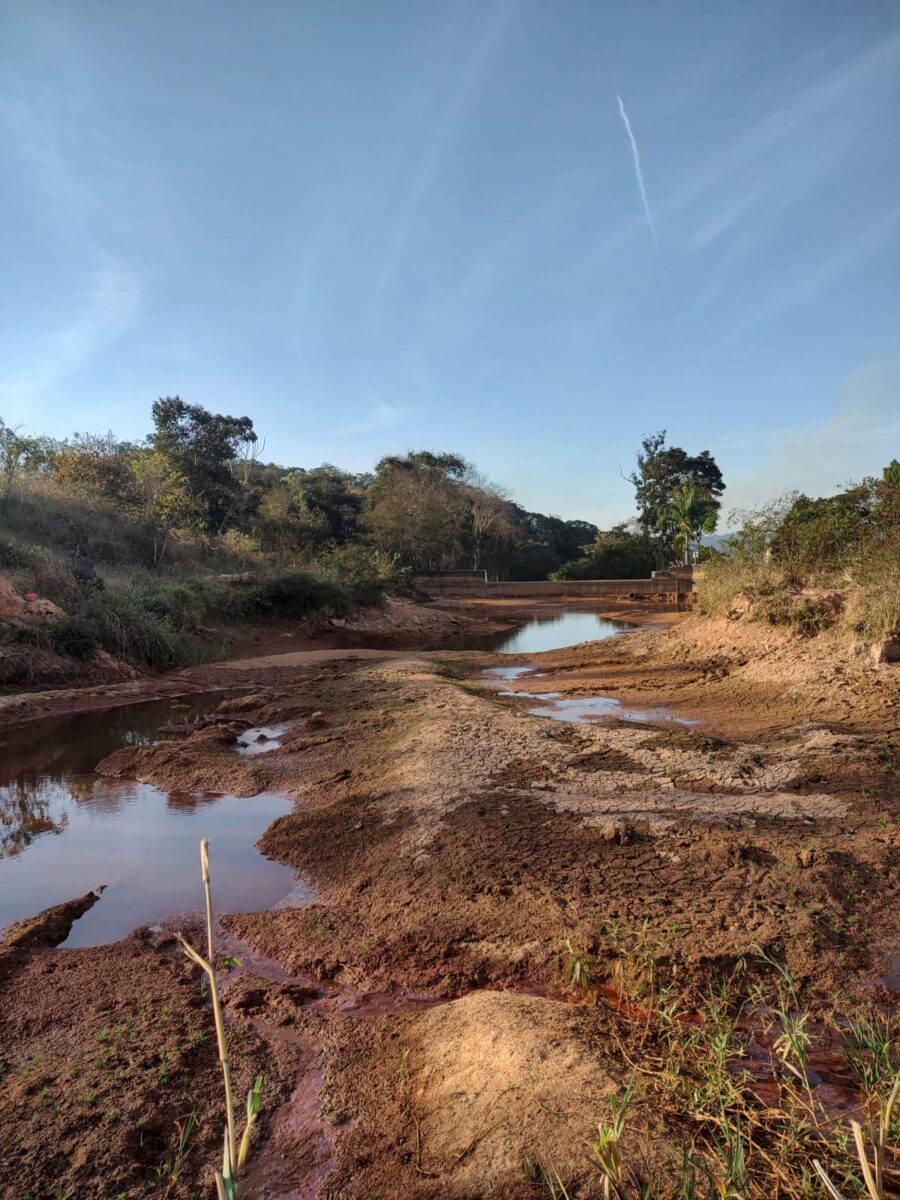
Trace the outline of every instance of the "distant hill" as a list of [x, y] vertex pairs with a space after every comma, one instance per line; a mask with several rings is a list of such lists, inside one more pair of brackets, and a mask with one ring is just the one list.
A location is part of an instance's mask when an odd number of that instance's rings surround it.
[[717, 550], [723, 549], [724, 543], [734, 536], [731, 532], [722, 533], [704, 534], [701, 538], [701, 544]]

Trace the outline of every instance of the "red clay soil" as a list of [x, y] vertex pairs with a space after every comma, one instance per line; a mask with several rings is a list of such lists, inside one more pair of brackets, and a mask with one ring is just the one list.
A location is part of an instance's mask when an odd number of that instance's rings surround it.
[[[535, 1163], [553, 1164], [581, 1200], [603, 1193], [583, 1148], [631, 1072], [627, 1029], [607, 1004], [572, 1005], [565, 980], [574, 959], [589, 965], [599, 983], [626, 979], [637, 960], [671, 982], [684, 1002], [743, 965], [748, 981], [767, 976], [760, 948], [792, 970], [802, 1002], [815, 1010], [891, 999], [879, 983], [900, 936], [900, 799], [896, 721], [900, 668], [867, 668], [843, 648], [777, 640], [769, 646], [691, 621], [533, 658], [544, 677], [521, 676], [509, 690], [607, 695], [705, 720], [698, 728], [610, 719], [575, 725], [530, 715], [527, 697], [504, 698], [476, 672], [498, 656], [414, 651], [267, 654], [185, 672], [162, 686], [248, 688], [182, 741], [118, 751], [99, 766], [102, 773], [136, 776], [170, 790], [281, 791], [296, 798], [295, 810], [268, 828], [260, 848], [296, 869], [317, 890], [314, 904], [224, 919], [226, 930], [251, 948], [245, 971], [229, 979], [228, 1011], [241, 1092], [259, 1069], [266, 1073], [265, 1121], [244, 1197], [523, 1199], [538, 1194]], [[206, 1195], [221, 1133], [221, 1106], [210, 1020], [196, 973], [166, 938], [140, 931], [115, 946], [80, 951], [53, 949], [68, 916], [55, 913], [33, 928], [8, 932], [0, 957], [0, 1029], [14, 1121], [0, 1170], [3, 1196], [175, 1196]], [[628, 1151], [650, 1178], [665, 1178], [677, 1157], [675, 1132], [641, 1101], [629, 1126]], [[246, 723], [286, 725], [280, 746], [261, 760], [236, 755], [232, 740]], [[182, 1122], [196, 1106], [201, 1123], [176, 1181], [167, 1176]]]

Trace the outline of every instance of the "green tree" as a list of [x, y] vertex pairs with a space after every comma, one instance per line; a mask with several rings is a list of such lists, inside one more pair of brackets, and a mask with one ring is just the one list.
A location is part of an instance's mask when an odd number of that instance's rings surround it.
[[365, 503], [365, 490], [359, 478], [330, 464], [326, 463], [316, 468], [291, 472], [291, 476], [297, 496], [309, 511], [320, 516], [327, 531], [327, 539], [338, 545], [343, 545], [359, 535]]
[[670, 495], [661, 507], [658, 516], [658, 529], [668, 533], [675, 549], [683, 552], [685, 565], [691, 565], [695, 546], [699, 551], [700, 536], [715, 531], [719, 506], [702, 488], [689, 483], [681, 483]]
[[163, 455], [170, 464], [186, 481], [196, 505], [203, 528], [220, 532], [230, 524], [242, 507], [242, 486], [233, 469], [235, 462], [247, 457], [248, 448], [256, 445], [257, 437], [250, 417], [234, 417], [213, 413], [198, 405], [189, 405], [176, 396], [161, 398], [152, 405], [152, 416], [155, 428], [147, 440], [153, 450]]
[[656, 564], [656, 541], [640, 530], [624, 523], [614, 526], [611, 530], [598, 533], [594, 542], [584, 548], [582, 556], [564, 564], [554, 573], [554, 578], [565, 580], [590, 579], [631, 579], [648, 577]]
[[578, 559], [587, 547], [599, 535], [597, 526], [589, 522], [575, 519], [567, 520], [554, 516], [525, 510], [515, 504], [513, 519], [519, 533], [507, 570], [509, 577], [515, 580], [529, 580], [546, 579], [569, 561]]
[[724, 490], [724, 481], [720, 469], [707, 449], [696, 455], [689, 455], [682, 447], [665, 446], [666, 430], [642, 438], [641, 449], [637, 456], [637, 468], [628, 478], [635, 488], [639, 524], [644, 533], [659, 540], [664, 551], [673, 548], [671, 524], [660, 519], [674, 492], [685, 484], [691, 486], [707, 498], [717, 511], [720, 506], [718, 498]]
[[792, 571], [798, 579], [804, 578], [811, 572], [828, 571], [846, 561], [859, 548], [873, 524], [873, 512], [876, 500], [875, 481], [869, 480], [829, 497], [813, 499], [801, 494], [794, 498], [771, 541], [771, 554], [774, 561]]
[[467, 542], [467, 508], [460, 482], [468, 466], [458, 455], [423, 452], [383, 458], [376, 466], [375, 477], [369, 489], [369, 527], [377, 548], [403, 566], [418, 570], [443, 570], [457, 568], [464, 558]]
[[142, 519], [154, 531], [153, 564], [159, 564], [164, 557], [172, 529], [189, 528], [197, 523], [198, 512], [185, 476], [177, 470], [166, 456], [157, 450], [145, 450], [138, 453], [131, 462], [135, 508]]

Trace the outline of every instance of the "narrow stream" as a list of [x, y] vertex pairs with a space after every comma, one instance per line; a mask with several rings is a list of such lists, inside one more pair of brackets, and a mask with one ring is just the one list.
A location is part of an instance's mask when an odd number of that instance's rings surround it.
[[[290, 800], [270, 793], [248, 798], [206, 794], [168, 794], [146, 783], [101, 778], [92, 769], [103, 757], [120, 747], [151, 744], [166, 724], [191, 722], [214, 710], [229, 693], [217, 692], [143, 703], [36, 723], [15, 731], [0, 746], [0, 927], [103, 886], [102, 899], [75, 923], [65, 946], [86, 946], [117, 940], [138, 926], [175, 912], [196, 910], [198, 893], [197, 844], [202, 837], [214, 838], [217, 869], [216, 903], [226, 912], [255, 911], [271, 907], [291, 892], [295, 882], [292, 870], [262, 856], [253, 845], [271, 821], [291, 810]], [[266, 740], [243, 745], [246, 753], [277, 747], [276, 729], [251, 731]]]

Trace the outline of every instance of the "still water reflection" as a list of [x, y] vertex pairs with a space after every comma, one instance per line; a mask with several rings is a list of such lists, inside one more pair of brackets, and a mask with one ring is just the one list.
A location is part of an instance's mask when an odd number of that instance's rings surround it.
[[117, 939], [133, 928], [173, 912], [196, 909], [200, 900], [198, 841], [209, 836], [214, 863], [216, 908], [224, 912], [250, 911], [271, 906], [293, 888], [292, 871], [261, 856], [253, 845], [268, 824], [291, 807], [286, 798], [266, 794], [241, 800], [230, 796], [168, 794], [146, 784], [100, 778], [91, 768], [105, 756], [121, 746], [150, 744], [162, 724], [192, 720], [218, 706], [222, 692], [126, 707], [35, 724], [10, 733], [0, 745], [0, 927], [105, 884], [102, 899], [75, 924], [66, 946], [89, 945]]
[[489, 650], [502, 653], [535, 653], [563, 648], [587, 641], [603, 639], [636, 627], [627, 622], [612, 620], [591, 612], [561, 610], [550, 615], [542, 613], [514, 630], [491, 635], [458, 639], [439, 648], [458, 650]]

